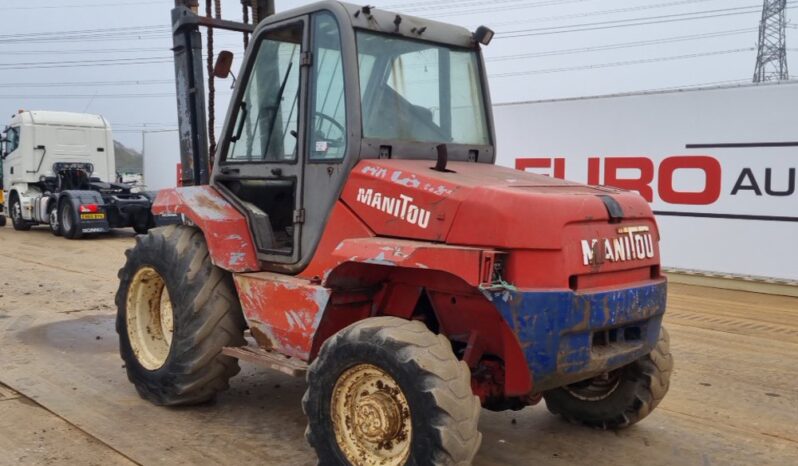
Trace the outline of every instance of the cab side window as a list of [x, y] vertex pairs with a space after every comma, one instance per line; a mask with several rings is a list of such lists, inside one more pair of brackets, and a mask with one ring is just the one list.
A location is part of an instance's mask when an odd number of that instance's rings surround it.
[[225, 160], [233, 162], [290, 162], [296, 160], [299, 111], [300, 63], [302, 27], [298, 25], [277, 31], [261, 41], [253, 68], [242, 101], [239, 106], [231, 147]]
[[9, 154], [13, 152], [18, 148], [19, 144], [19, 128], [12, 127], [7, 129], [6, 134], [5, 153]]
[[313, 59], [313, 88], [311, 92], [311, 111], [309, 121], [309, 159], [318, 161], [340, 159], [344, 157], [346, 149], [346, 107], [344, 87], [344, 76], [339, 28], [333, 16], [328, 13], [318, 13], [313, 20], [313, 36], [314, 40]]

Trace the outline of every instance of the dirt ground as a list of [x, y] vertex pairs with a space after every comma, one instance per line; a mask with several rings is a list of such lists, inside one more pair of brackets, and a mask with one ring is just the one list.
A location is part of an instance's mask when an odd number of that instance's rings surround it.
[[[242, 373], [231, 381], [231, 388], [210, 405], [177, 409], [158, 408], [140, 399], [127, 379], [117, 351], [113, 298], [117, 285], [116, 273], [124, 261], [123, 251], [133, 243], [133, 233], [122, 231], [110, 236], [73, 241], [53, 237], [45, 228], [21, 234], [8, 227], [0, 229], [0, 464], [314, 464], [316, 459], [304, 440], [305, 421], [300, 405], [305, 382], [243, 363]], [[484, 437], [476, 465], [660, 465], [797, 464], [798, 456], [798, 299], [683, 285], [671, 285], [666, 323], [670, 331], [676, 365], [669, 394], [657, 410], [640, 424], [620, 432], [595, 431], [564, 423], [540, 405], [517, 412], [483, 412], [480, 424]]]

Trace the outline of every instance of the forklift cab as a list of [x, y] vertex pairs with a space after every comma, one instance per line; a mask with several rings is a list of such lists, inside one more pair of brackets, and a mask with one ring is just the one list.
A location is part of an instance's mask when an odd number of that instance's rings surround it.
[[437, 159], [437, 146], [445, 143], [449, 160], [494, 163], [493, 133], [489, 97], [478, 37], [463, 28], [336, 2], [323, 2], [267, 18], [255, 29], [229, 109], [210, 182], [247, 217], [261, 262], [269, 268], [285, 271], [299, 271], [307, 264], [320, 239], [329, 214], [352, 168], [361, 159], [374, 158]]

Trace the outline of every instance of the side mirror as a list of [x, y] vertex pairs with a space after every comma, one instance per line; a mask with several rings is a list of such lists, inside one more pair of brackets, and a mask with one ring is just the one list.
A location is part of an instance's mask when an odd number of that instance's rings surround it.
[[474, 31], [473, 37], [475, 41], [484, 45], [488, 46], [492, 40], [494, 35], [494, 31], [489, 28], [485, 26], [479, 26], [475, 32]]
[[218, 53], [215, 65], [213, 71], [214, 76], [218, 78], [224, 79], [231, 75], [231, 72], [234, 56], [232, 52], [225, 50]]

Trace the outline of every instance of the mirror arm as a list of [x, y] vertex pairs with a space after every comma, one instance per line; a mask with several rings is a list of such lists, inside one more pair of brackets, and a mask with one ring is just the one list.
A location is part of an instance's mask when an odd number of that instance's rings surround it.
[[232, 71], [230, 71], [229, 74], [232, 78], [232, 82], [230, 88], [232, 90], [234, 89], [236, 84], [237, 80], [236, 76], [234, 75]]

